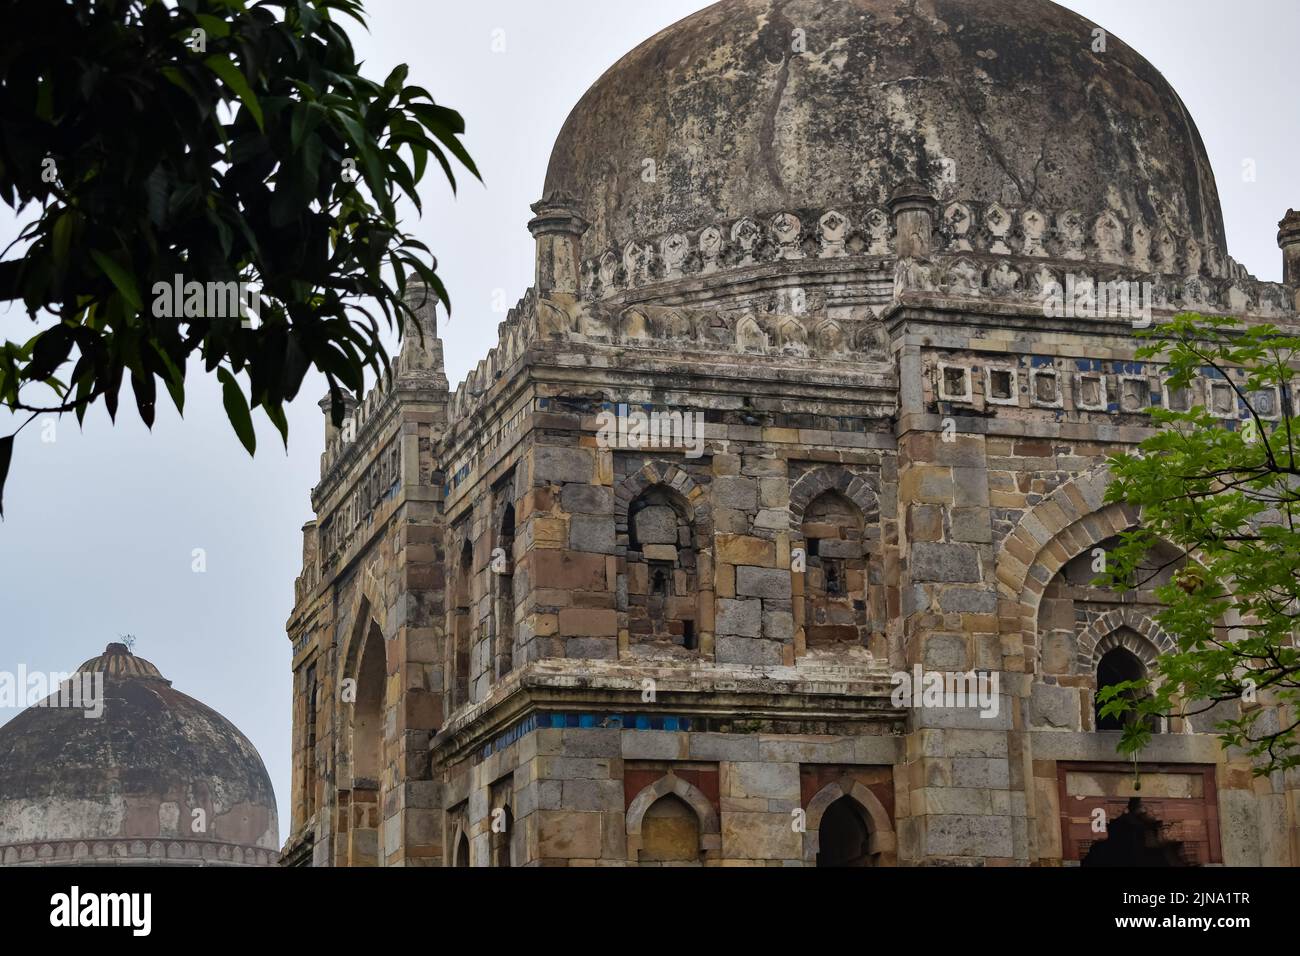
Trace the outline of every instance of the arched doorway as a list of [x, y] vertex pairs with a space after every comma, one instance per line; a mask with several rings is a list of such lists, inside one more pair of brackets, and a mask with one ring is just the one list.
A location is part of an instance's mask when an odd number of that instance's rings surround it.
[[803, 857], [804, 865], [826, 867], [865, 866], [894, 866], [897, 862], [897, 844], [890, 811], [868, 785], [850, 776], [828, 781], [820, 779], [821, 787], [806, 803]]
[[348, 837], [349, 845], [348, 859], [351, 866], [374, 866], [383, 864], [385, 856], [382, 844], [382, 784], [384, 768], [384, 742], [383, 735], [387, 670], [384, 640], [377, 624], [370, 619], [365, 641], [361, 649], [356, 674], [355, 700], [352, 706], [350, 749], [352, 775]]
[[860, 867], [873, 865], [870, 849], [870, 831], [869, 824], [856, 801], [847, 795], [837, 800], [828, 807], [822, 817], [819, 829], [819, 847], [815, 863], [819, 867]]

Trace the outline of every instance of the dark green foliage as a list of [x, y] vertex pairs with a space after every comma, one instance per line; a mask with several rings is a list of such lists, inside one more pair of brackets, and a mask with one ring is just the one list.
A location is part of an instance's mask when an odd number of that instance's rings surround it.
[[[287, 440], [283, 403], [295, 397], [309, 367], [320, 369], [329, 381], [336, 424], [342, 418], [342, 390], [360, 391], [367, 366], [378, 376], [388, 370], [379, 321], [400, 326], [411, 316], [403, 298], [408, 281], [422, 281], [447, 308], [451, 306], [428, 249], [401, 230], [395, 206], [401, 194], [420, 206], [417, 188], [431, 156], [454, 188], [453, 159], [478, 175], [460, 141], [463, 119], [407, 80], [404, 65], [380, 83], [363, 78], [340, 16], [362, 21], [360, 0], [181, 0], [176, 5], [153, 0], [12, 0], [4, 4], [0, 57], [0, 198], [18, 211], [34, 203], [42, 212], [19, 239], [30, 243], [23, 257], [0, 263], [0, 300], [22, 300], [30, 316], [48, 326], [27, 341], [0, 345], [0, 403], [17, 412], [74, 412], [80, 420], [97, 399], [114, 415], [126, 379], [144, 423], [152, 425], [158, 382], [182, 411], [186, 361], [196, 353], [222, 379], [225, 408], [241, 441], [253, 452], [250, 409], [260, 407]], [[254, 328], [234, 316], [156, 316], [154, 284], [248, 281], [260, 288], [264, 305]], [[56, 402], [27, 401], [24, 390], [37, 383], [53, 389]], [[0, 493], [11, 445], [0, 443]]]

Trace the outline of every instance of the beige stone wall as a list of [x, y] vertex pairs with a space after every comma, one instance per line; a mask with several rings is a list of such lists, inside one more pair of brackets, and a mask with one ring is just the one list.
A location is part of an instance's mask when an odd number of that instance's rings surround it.
[[[733, 273], [643, 280], [636, 288], [573, 289], [580, 221], [543, 203], [535, 226], [543, 252], [539, 283], [501, 325], [501, 342], [453, 394], [446, 390], [436, 335], [424, 355], [404, 351], [394, 383], [365, 398], [351, 441], [330, 434], [289, 632], [294, 646], [294, 825], [287, 856], [324, 865], [366, 862], [360, 834], [375, 830], [376, 861], [391, 865], [815, 865], [824, 829], [873, 864], [1069, 865], [1061, 767], [1115, 763], [1114, 735], [1090, 730], [1097, 650], [1121, 627], [1139, 651], [1162, 640], [1143, 614], [1073, 590], [1067, 565], [1136, 522], [1132, 510], [1105, 502], [1105, 460], [1148, 435], [1140, 398], [1164, 395], [1159, 366], [1136, 365], [1126, 323], [1047, 320], [1018, 282], [1039, 264], [978, 253], [895, 264], [881, 255], [801, 261], [801, 251]], [[1251, 777], [1248, 762], [1193, 725], [1154, 742], [1145, 771], [1168, 783], [1210, 767], [1223, 862], [1297, 864], [1296, 776]], [[352, 767], [361, 735], [345, 688], [372, 645], [384, 649], [382, 769], [371, 806], [359, 809]], [[896, 704], [890, 674], [912, 670], [997, 676], [996, 708]], [[702, 439], [631, 448], [604, 440], [601, 420], [622, 406], [702, 415]], [[828, 569], [842, 560], [843, 590], [827, 596]], [[930, 221], [922, 206], [908, 206], [914, 232]]]

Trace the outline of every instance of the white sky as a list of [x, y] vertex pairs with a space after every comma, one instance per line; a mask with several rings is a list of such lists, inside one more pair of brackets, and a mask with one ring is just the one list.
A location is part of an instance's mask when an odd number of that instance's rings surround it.
[[[287, 834], [290, 784], [290, 653], [284, 629], [300, 564], [302, 523], [311, 517], [308, 493], [317, 478], [324, 426], [316, 402], [324, 392], [323, 380], [311, 377], [291, 410], [288, 455], [271, 427], [259, 419], [259, 453], [250, 461], [223, 417], [218, 387], [191, 369], [184, 423], [161, 395], [155, 430], [144, 429], [127, 394], [115, 428], [101, 408], [89, 413], [83, 433], [71, 417], [59, 423], [51, 443], [36, 422], [17, 441], [0, 530], [0, 671], [70, 670], [128, 631], [137, 637], [136, 652], [153, 661], [178, 688], [224, 713], [255, 743], [269, 768], [279, 798], [281, 835]], [[497, 301], [513, 305], [534, 278], [528, 205], [540, 198], [551, 145], [569, 111], [589, 85], [628, 49], [706, 3], [697, 0], [477, 0], [367, 0], [372, 32], [351, 31], [369, 76], [380, 80], [399, 62], [411, 64], [411, 79], [466, 116], [468, 145], [485, 176], [483, 187], [466, 174], [456, 200], [431, 172], [422, 189], [427, 215], [409, 226], [435, 251], [456, 308], [451, 323], [442, 323], [448, 376], [454, 386], [496, 343]], [[1066, 4], [1123, 39], [1152, 61], [1180, 93], [1200, 129], [1216, 172], [1231, 254], [1261, 279], [1280, 280], [1277, 222], [1290, 205], [1300, 207], [1300, 126], [1295, 109], [1294, 42], [1300, 31], [1300, 5], [1292, 0], [1069, 0]], [[24, 342], [35, 331], [19, 308], [0, 306], [0, 336]], [[0, 248], [18, 233], [12, 214], [0, 208]], [[206, 550], [207, 572], [191, 572], [195, 548]], [[1243, 182], [1244, 160], [1254, 160], [1257, 179]], [[0, 411], [0, 435], [15, 426]], [[0, 724], [18, 712], [0, 709]]]

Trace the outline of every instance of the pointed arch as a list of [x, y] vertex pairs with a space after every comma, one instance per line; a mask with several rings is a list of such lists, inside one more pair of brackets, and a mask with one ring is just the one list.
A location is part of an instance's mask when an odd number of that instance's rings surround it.
[[1064, 565], [1087, 549], [1134, 526], [1140, 519], [1140, 509], [1121, 502], [1106, 504], [1104, 498], [1112, 479], [1107, 467], [1103, 465], [1065, 483], [1023, 514], [1020, 521], [997, 550], [996, 575], [1001, 616], [1017, 618], [1028, 649], [1036, 649], [1038, 610], [1044, 591]]
[[673, 490], [684, 500], [689, 510], [688, 517], [694, 526], [701, 546], [711, 542], [713, 529], [712, 510], [704, 491], [687, 472], [671, 461], [656, 459], [645, 463], [638, 471], [626, 477], [615, 487], [615, 514], [618, 532], [625, 535], [628, 531], [628, 512], [630, 504], [652, 486], [662, 486]]
[[897, 840], [889, 813], [877, 797], [859, 781], [847, 777], [826, 785], [810, 799], [805, 809], [803, 858], [806, 865], [815, 865], [820, 851], [820, 829], [827, 810], [841, 799], [847, 798], [857, 805], [865, 817], [869, 835], [867, 850], [876, 865], [892, 865], [896, 860]]
[[846, 335], [841, 325], [833, 320], [825, 320], [814, 329], [812, 338], [818, 350], [826, 355], [834, 355], [842, 353], [845, 349]]
[[[1005, 538], [997, 552], [996, 570], [999, 617], [1018, 622], [1027, 666], [1039, 670], [1042, 638], [1039, 632], [1039, 612], [1045, 592], [1066, 565], [1089, 550], [1141, 523], [1141, 509], [1123, 502], [1105, 503], [1105, 494], [1113, 480], [1107, 466], [1102, 465], [1063, 484], [1023, 514], [1015, 529]], [[1107, 634], [1104, 622], [1114, 619], [1152, 640], [1161, 653], [1174, 649], [1173, 639], [1132, 607], [1111, 611], [1082, 634], [1076, 653], [1076, 665], [1085, 674], [1094, 673], [1100, 646]], [[1241, 624], [1237, 609], [1230, 606], [1221, 623], [1231, 629]], [[1190, 562], [1196, 558], [1164, 538], [1161, 543]], [[1225, 585], [1230, 591], [1234, 582], [1226, 581]]]
[[343, 669], [344, 679], [352, 681], [351, 700], [341, 694], [341, 733], [338, 741], [337, 770], [340, 804], [345, 814], [346, 833], [341, 834], [346, 866], [383, 865], [386, 853], [382, 843], [382, 817], [387, 746], [385, 733], [389, 663], [387, 656], [388, 643], [372, 614], [369, 600], [362, 599]]
[[795, 625], [805, 647], [864, 646], [868, 638], [868, 553], [865, 540], [866, 520], [860, 507], [837, 489], [829, 489], [816, 496], [805, 509], [803, 522], [798, 528], [805, 554], [803, 576], [802, 600], [795, 600]]
[[625, 818], [627, 837], [627, 859], [632, 863], [638, 863], [643, 845], [643, 830], [647, 812], [664, 797], [673, 796], [680, 800], [695, 813], [698, 822], [699, 852], [701, 861], [710, 851], [717, 852], [721, 847], [720, 826], [717, 812], [705, 794], [696, 787], [670, 771], [659, 779], [641, 790], [628, 806]]
[[[1102, 656], [1116, 646], [1123, 646], [1137, 657], [1148, 669], [1154, 666], [1159, 655], [1173, 652], [1176, 648], [1174, 640], [1149, 616], [1132, 607], [1122, 607], [1111, 611], [1089, 624], [1079, 636], [1077, 648], [1077, 664], [1081, 674], [1094, 673]], [[1118, 635], [1125, 628], [1145, 639], [1140, 641], [1124, 640]]]
[[382, 589], [373, 565], [369, 565], [359, 573], [356, 591], [351, 602], [350, 614], [351, 626], [346, 632], [341, 653], [343, 676], [356, 677], [356, 668], [361, 642], [367, 635], [363, 622], [371, 618], [377, 623], [386, 617], [386, 607], [381, 598]]
[[746, 315], [737, 322], [735, 333], [736, 352], [765, 352], [769, 344], [767, 335], [753, 316]]
[[643, 311], [635, 308], [628, 308], [621, 315], [620, 320], [622, 341], [627, 342], [641, 344], [651, 341], [654, 337], [650, 321]]
[[796, 656], [816, 647], [866, 647], [873, 653], [885, 653], [883, 643], [872, 636], [881, 634], [884, 611], [882, 600], [868, 584], [881, 569], [878, 485], [874, 477], [839, 466], [819, 467], [800, 476], [790, 488], [791, 547], [800, 549], [804, 555], [802, 577], [795, 582], [794, 620]]
[[471, 845], [467, 834], [459, 824], [456, 829], [456, 833], [452, 843], [452, 855], [451, 866], [457, 868], [467, 868], [471, 866]]
[[712, 513], [702, 488], [683, 470], [671, 463], [655, 459], [622, 481], [615, 489], [615, 524], [618, 546], [619, 603], [618, 607], [621, 650], [652, 656], [709, 655], [712, 651], [712, 633], [704, 629], [705, 609], [712, 600]]
[[856, 473], [840, 465], [815, 469], [804, 474], [791, 486], [790, 495], [791, 525], [796, 526], [803, 523], [805, 511], [812, 500], [829, 491], [836, 491], [854, 503], [862, 513], [869, 526], [879, 519], [878, 482], [873, 476]]
[[808, 355], [808, 335], [802, 323], [796, 318], [789, 316], [780, 320], [777, 331], [777, 339], [779, 347], [787, 354]]

